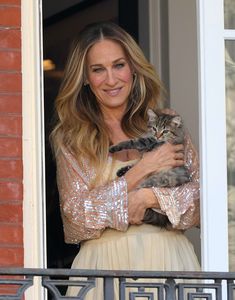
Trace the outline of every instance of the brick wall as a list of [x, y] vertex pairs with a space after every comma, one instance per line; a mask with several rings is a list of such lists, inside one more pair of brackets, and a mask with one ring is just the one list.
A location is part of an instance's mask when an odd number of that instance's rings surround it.
[[22, 98], [21, 75], [21, 0], [0, 0], [0, 267], [19, 267], [23, 266], [23, 237], [22, 214], [23, 187], [22, 186]]

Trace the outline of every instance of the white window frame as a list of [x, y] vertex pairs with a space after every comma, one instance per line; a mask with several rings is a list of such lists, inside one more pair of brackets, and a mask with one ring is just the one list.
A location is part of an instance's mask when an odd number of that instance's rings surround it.
[[[199, 59], [200, 136], [201, 180], [201, 219], [202, 269], [206, 271], [228, 271], [227, 190], [226, 137], [225, 77], [224, 54], [224, 38], [234, 37], [234, 32], [223, 30], [223, 0], [196, 0], [198, 7]], [[23, 154], [24, 176], [24, 201], [23, 205], [24, 229], [24, 267], [46, 267], [45, 200], [45, 176], [43, 102], [42, 63], [41, 0], [22, 0], [22, 50], [23, 118]], [[26, 295], [26, 299], [44, 300], [45, 295], [39, 284], [33, 289], [29, 289]], [[160, 64], [157, 58], [156, 65]], [[150, 45], [153, 50], [155, 45]]]
[[[23, 183], [24, 187], [23, 204], [24, 257], [24, 267], [29, 268], [46, 268], [46, 236], [45, 232], [46, 228], [45, 215], [45, 175], [44, 144], [43, 98], [42, 51], [41, 0], [23, 0], [21, 5], [22, 25], [22, 107], [23, 129]], [[25, 298], [29, 300], [33, 299], [38, 300], [45, 299], [46, 291], [40, 286], [42, 285], [36, 277], [34, 286], [26, 291]]]
[[202, 252], [202, 269], [205, 271], [228, 271], [228, 234], [227, 201], [227, 171], [226, 130], [226, 113], [225, 90], [225, 73], [224, 50], [224, 17], [223, 0], [198, 0], [198, 16], [199, 50], [199, 91], [200, 143], [201, 173], [201, 230]]
[[[225, 50], [226, 42], [227, 41], [233, 41], [235, 44], [235, 29], [224, 29], [224, 48]], [[230, 256], [229, 250], [228, 248], [228, 264], [229, 264], [230, 259], [229, 254]], [[229, 248], [229, 240], [228, 242], [228, 246]], [[229, 238], [229, 234], [228, 232], [228, 236]], [[225, 57], [226, 59], [226, 54]], [[228, 197], [227, 200], [228, 202]], [[229, 231], [229, 226], [228, 229]]]

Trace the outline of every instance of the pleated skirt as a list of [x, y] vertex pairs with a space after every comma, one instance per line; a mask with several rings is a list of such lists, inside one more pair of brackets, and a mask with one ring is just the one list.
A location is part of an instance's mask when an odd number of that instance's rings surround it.
[[[166, 271], [200, 271], [200, 266], [192, 245], [185, 235], [181, 231], [164, 229], [151, 225], [143, 224], [139, 226], [134, 225], [130, 226], [126, 233], [110, 229], [106, 229], [99, 239], [90, 240], [83, 243], [79, 252], [75, 258], [72, 265], [72, 269], [87, 269], [110, 270]], [[103, 284], [102, 279], [98, 279], [96, 283], [96, 288], [91, 289], [87, 294], [85, 300], [99, 300], [103, 299]], [[78, 287], [69, 287], [66, 296], [74, 296], [78, 294]], [[115, 298], [109, 300], [115, 300], [119, 299], [118, 292], [118, 284], [116, 281], [115, 286]]]

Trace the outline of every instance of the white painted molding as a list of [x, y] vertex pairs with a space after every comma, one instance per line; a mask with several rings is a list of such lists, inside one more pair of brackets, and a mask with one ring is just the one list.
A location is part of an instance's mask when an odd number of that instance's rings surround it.
[[201, 169], [201, 228], [202, 250], [202, 267], [204, 271], [228, 271], [228, 235], [227, 212], [227, 181], [226, 122], [225, 87], [225, 64], [224, 59], [223, 0], [197, 0], [198, 8], [199, 68], [199, 93], [200, 103], [199, 107], [200, 121], [200, 147]]
[[[44, 210], [45, 197], [44, 160], [43, 120], [42, 116], [43, 110], [43, 100], [42, 95], [43, 91], [42, 82], [42, 63], [41, 24], [40, 9], [41, 5], [40, 0], [23, 0], [21, 5], [22, 21], [22, 95], [23, 137], [23, 182], [24, 186], [23, 207], [23, 221], [24, 243], [24, 267], [29, 268], [45, 267], [46, 261], [45, 231]], [[26, 293], [26, 299], [43, 300], [45, 295], [39, 284], [35, 284], [33, 288], [28, 289]]]

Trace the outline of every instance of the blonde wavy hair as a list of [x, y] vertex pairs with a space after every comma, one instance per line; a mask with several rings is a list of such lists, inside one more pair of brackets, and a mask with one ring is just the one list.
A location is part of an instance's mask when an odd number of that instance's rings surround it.
[[160, 94], [162, 89], [162, 85], [152, 65], [146, 59], [142, 51], [133, 38], [124, 30], [116, 24], [108, 22], [102, 22], [89, 25], [81, 31], [74, 44], [68, 59], [60, 89], [55, 103], [57, 115], [57, 123], [51, 134], [52, 145], [53, 145], [55, 155], [62, 145], [72, 152], [81, 164], [83, 158], [88, 159], [96, 171], [97, 176], [95, 180], [97, 181], [104, 168], [108, 155], [110, 142], [108, 129], [104, 122], [101, 111], [94, 95], [88, 85], [85, 85], [86, 79], [86, 60], [89, 49], [100, 40], [107, 39], [114, 41], [121, 45], [125, 53], [130, 66], [134, 73], [133, 85], [130, 93], [126, 110], [121, 123], [123, 131], [131, 138], [140, 136], [146, 130], [147, 114], [147, 108], [158, 109]]

